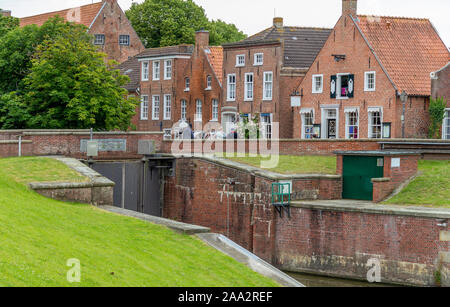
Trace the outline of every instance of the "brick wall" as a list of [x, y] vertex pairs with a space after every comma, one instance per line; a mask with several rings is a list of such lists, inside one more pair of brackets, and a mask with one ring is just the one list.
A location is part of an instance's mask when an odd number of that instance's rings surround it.
[[[434, 274], [438, 269], [438, 265], [441, 255], [449, 251], [450, 245], [446, 242], [441, 242], [439, 238], [442, 231], [448, 231], [449, 227], [438, 227], [439, 219], [409, 216], [378, 214], [371, 214], [354, 210], [317, 210], [305, 208], [291, 208], [291, 218], [276, 219], [276, 265], [284, 270], [315, 273], [366, 280], [366, 276], [369, 269], [366, 265], [370, 258], [380, 259], [382, 282], [394, 282], [428, 286], [435, 285]], [[449, 272], [450, 265], [444, 263], [441, 272]], [[450, 284], [448, 277], [445, 283]]]
[[[68, 156], [81, 159], [86, 157], [86, 153], [80, 152], [80, 146], [81, 140], [87, 140], [91, 138], [89, 132], [78, 130], [52, 130], [42, 131], [17, 130], [13, 131], [0, 131], [0, 148], [0, 157], [18, 156], [18, 137], [21, 136], [23, 141], [22, 148], [22, 156], [61, 155]], [[104, 152], [100, 151], [98, 159], [125, 159], [140, 158], [141, 156], [137, 154], [139, 140], [154, 140], [157, 152], [161, 152], [163, 135], [160, 133], [136, 133], [106, 132], [104, 133], [94, 133], [94, 139], [117, 139], [126, 140], [126, 151], [112, 151]]]
[[436, 77], [431, 79], [432, 89], [432, 95], [430, 95], [434, 98], [443, 97], [447, 100], [447, 107], [449, 107], [450, 109], [450, 65], [445, 66], [441, 71], [436, 72]]

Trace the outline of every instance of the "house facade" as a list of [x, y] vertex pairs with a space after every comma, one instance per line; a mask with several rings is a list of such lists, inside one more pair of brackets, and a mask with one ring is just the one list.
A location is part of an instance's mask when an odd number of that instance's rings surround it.
[[164, 131], [168, 137], [179, 138], [184, 127], [191, 126], [194, 133], [211, 133], [220, 130], [221, 115], [219, 111], [221, 107], [221, 98], [222, 90], [221, 86], [222, 56], [222, 47], [209, 47], [209, 31], [197, 31], [195, 45], [182, 45], [148, 49], [118, 66], [122, 73], [129, 76], [131, 80], [126, 87], [131, 95], [139, 96], [141, 103], [132, 122], [139, 131]]
[[450, 62], [440, 69], [432, 73], [431, 72], [432, 94], [432, 98], [441, 98], [441, 97], [445, 99], [447, 103], [444, 116], [442, 128], [442, 138], [450, 141]]
[[271, 139], [273, 130], [273, 123], [279, 123], [279, 135], [273, 137], [292, 138], [293, 110], [291, 106], [291, 96], [297, 88], [315, 57], [332, 31], [328, 29], [289, 27], [283, 26], [283, 18], [275, 18], [273, 26], [243, 41], [224, 45], [223, 78], [224, 82], [222, 95], [223, 101], [221, 112], [223, 126], [227, 134], [233, 127], [233, 123], [255, 119], [259, 122], [261, 130], [261, 137]]
[[79, 7], [27, 17], [20, 18], [20, 25], [23, 26], [34, 24], [40, 26], [50, 18], [58, 16], [67, 21], [85, 25], [89, 29], [89, 33], [94, 35], [93, 44], [97, 46], [99, 50], [107, 54], [109, 58], [121, 63], [143, 51], [145, 48], [130, 22], [116, 0], [101, 0], [103, 1]]
[[302, 104], [295, 109], [293, 138], [312, 139], [346, 139], [417, 138], [427, 138], [429, 121], [428, 109], [431, 92], [430, 73], [446, 65], [449, 58], [449, 51], [428, 19], [368, 16], [357, 16], [357, 0], [342, 0], [342, 14], [328, 39], [304, 78], [298, 90]]

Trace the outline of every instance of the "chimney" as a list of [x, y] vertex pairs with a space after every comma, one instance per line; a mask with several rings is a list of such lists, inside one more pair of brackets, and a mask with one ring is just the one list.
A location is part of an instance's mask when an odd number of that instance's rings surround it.
[[357, 15], [357, 0], [342, 0], [342, 15], [344, 16], [351, 15], [354, 17], [358, 16]]
[[196, 32], [195, 45], [199, 47], [207, 47], [209, 44], [209, 32], [205, 30], [201, 30]]
[[5, 17], [11, 17], [11, 11], [9, 10], [0, 10], [0, 14]]
[[275, 17], [273, 20], [273, 26], [276, 28], [283, 28], [283, 18], [281, 17]]

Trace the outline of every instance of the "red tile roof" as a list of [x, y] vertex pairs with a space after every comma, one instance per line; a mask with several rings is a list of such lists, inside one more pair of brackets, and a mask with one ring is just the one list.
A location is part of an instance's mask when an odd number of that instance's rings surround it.
[[99, 12], [102, 7], [103, 3], [99, 2], [75, 8], [52, 12], [42, 14], [28, 17], [20, 18], [20, 26], [24, 26], [34, 24], [40, 26], [44, 23], [50, 18], [58, 15], [66, 21], [70, 21], [90, 27], [91, 24]]
[[431, 23], [428, 19], [420, 19], [393, 17], [363, 16], [358, 16], [356, 23], [369, 43], [395, 85], [400, 92], [404, 90], [410, 95], [427, 96], [431, 95], [431, 88], [430, 73], [439, 69], [447, 64], [449, 60], [449, 52], [447, 48]]
[[211, 46], [206, 49], [205, 52], [207, 56], [209, 62], [213, 69], [216, 76], [221, 84], [222, 84], [223, 78], [223, 72], [222, 74], [223, 66], [223, 48], [219, 46]]

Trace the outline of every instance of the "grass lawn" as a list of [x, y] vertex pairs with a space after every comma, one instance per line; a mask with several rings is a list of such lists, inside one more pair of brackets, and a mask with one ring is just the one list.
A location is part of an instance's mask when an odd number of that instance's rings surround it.
[[[256, 273], [241, 264], [213, 249], [194, 237], [178, 234], [166, 228], [135, 219], [112, 214], [85, 204], [69, 204], [45, 198], [29, 190], [24, 183], [39, 180], [48, 181], [73, 179], [79, 177], [57, 161], [37, 158], [0, 159], [0, 286], [187, 286], [191, 287], [212, 286], [278, 286], [275, 282]], [[79, 259], [81, 264], [81, 283], [69, 283], [66, 278], [68, 270], [67, 261], [73, 258]]]
[[419, 163], [419, 170], [423, 173], [414, 180], [400, 193], [388, 201], [384, 202], [384, 204], [414, 205], [450, 208], [450, 160], [444, 161], [427, 161], [421, 160]]
[[[280, 155], [278, 165], [274, 168], [268, 170], [284, 174], [336, 174], [336, 157], [326, 156], [294, 156]], [[261, 167], [261, 160], [268, 160], [271, 158], [264, 158], [260, 156], [254, 157], [250, 157], [247, 153], [246, 157], [224, 157], [226, 158], [241, 163], [257, 167]], [[223, 157], [220, 154], [216, 156]]]

